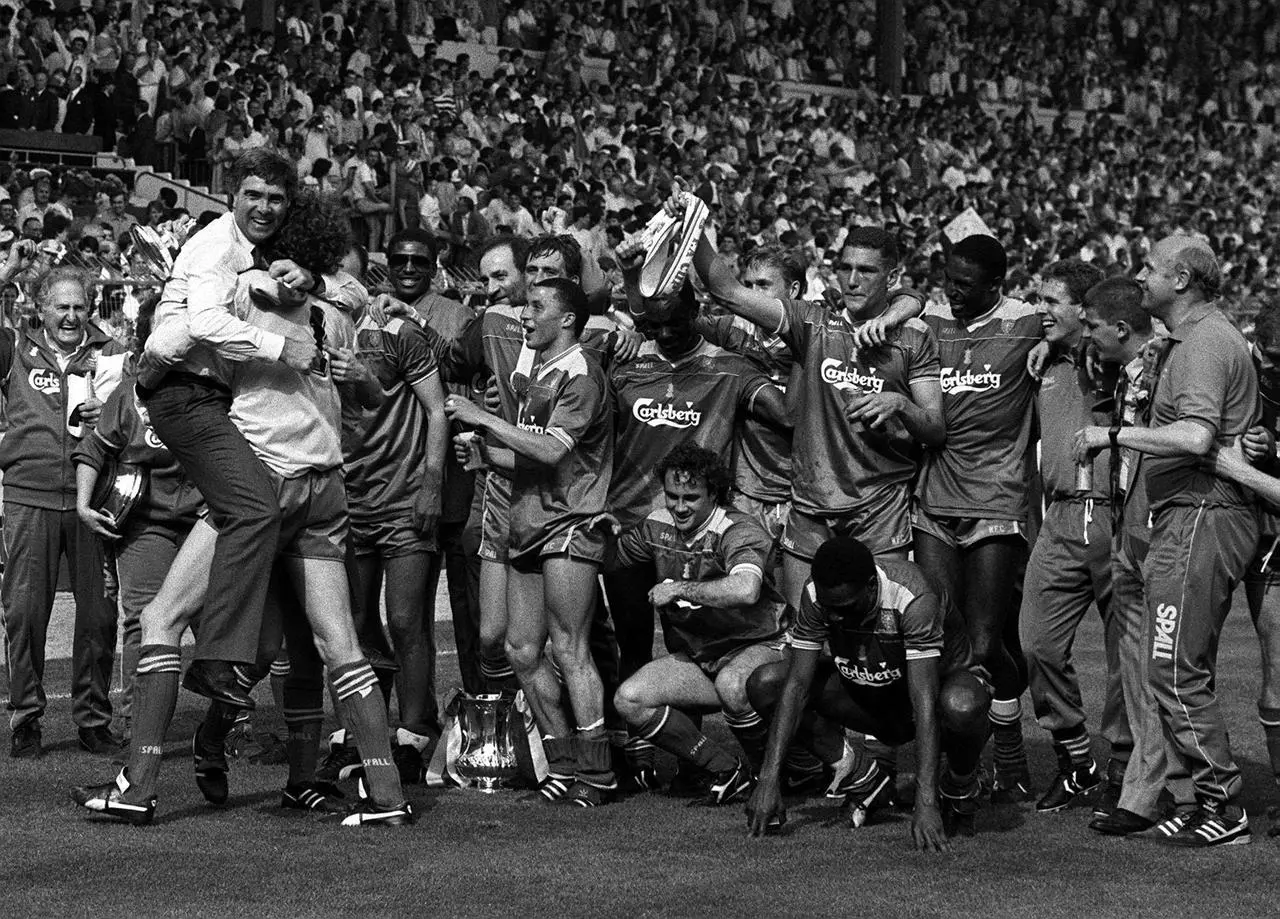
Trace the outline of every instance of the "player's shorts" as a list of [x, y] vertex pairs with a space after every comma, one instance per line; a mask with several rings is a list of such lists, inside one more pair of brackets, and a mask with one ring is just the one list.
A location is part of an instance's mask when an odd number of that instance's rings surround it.
[[425, 535], [414, 527], [409, 518], [396, 518], [387, 520], [373, 521], [352, 519], [350, 527], [350, 537], [354, 553], [358, 557], [378, 556], [384, 559], [436, 552], [438, 548], [434, 537]]
[[937, 516], [927, 513], [917, 506], [912, 509], [911, 518], [912, 527], [941, 541], [951, 548], [969, 548], [987, 539], [1014, 536], [1026, 539], [1026, 528], [1022, 521], [989, 518]]
[[1263, 533], [1260, 539], [1257, 551], [1246, 572], [1245, 579], [1249, 584], [1269, 590], [1280, 586], [1280, 535]]
[[345, 560], [349, 529], [349, 518], [345, 488], [340, 469], [327, 472], [312, 472], [288, 479], [269, 472], [276, 488], [281, 514], [280, 555], [292, 558]]
[[792, 508], [790, 500], [775, 502], [763, 501], [740, 492], [735, 492], [732, 503], [734, 508], [747, 515], [763, 529], [777, 545], [781, 539], [784, 529]]
[[608, 539], [602, 527], [589, 525], [595, 515], [572, 519], [539, 536], [527, 546], [511, 547], [507, 560], [513, 569], [523, 572], [536, 572], [542, 569], [543, 560], [549, 557], [565, 557], [599, 565], [603, 563], [608, 546]]
[[910, 548], [911, 542], [910, 490], [907, 485], [895, 485], [884, 488], [856, 508], [823, 514], [792, 506], [781, 541], [782, 551], [805, 561], [811, 561], [820, 546], [833, 537], [846, 536], [858, 539], [874, 554], [883, 554]]
[[509, 531], [510, 523], [511, 481], [506, 477], [491, 471], [486, 477], [481, 516], [481, 539], [478, 556], [482, 560], [506, 564], [508, 560], [510, 541]]
[[694, 661], [687, 652], [678, 652], [671, 655], [674, 658], [696, 664], [712, 681], [725, 669], [746, 652], [757, 649], [763, 649], [769, 653], [761, 658], [760, 665], [779, 662], [783, 659], [786, 641], [783, 637], [774, 640], [740, 647], [711, 661]]

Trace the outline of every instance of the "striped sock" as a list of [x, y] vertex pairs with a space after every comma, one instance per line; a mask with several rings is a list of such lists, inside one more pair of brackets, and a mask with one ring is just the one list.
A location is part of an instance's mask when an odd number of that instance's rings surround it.
[[162, 761], [164, 739], [176, 708], [181, 667], [180, 649], [176, 646], [148, 645], [140, 649], [137, 680], [135, 684], [132, 743], [128, 768], [128, 775], [131, 785], [126, 797], [128, 803], [143, 804], [154, 796]]
[[1029, 768], [1026, 757], [1021, 724], [1021, 701], [1016, 698], [1011, 700], [992, 700], [988, 716], [993, 728], [993, 762], [997, 778], [1016, 782], [1029, 779]]
[[768, 740], [769, 726], [755, 710], [749, 708], [746, 712], [736, 713], [724, 712], [724, 720], [742, 748], [748, 762], [754, 772], [758, 774], [762, 766]]
[[559, 738], [544, 734], [543, 741], [543, 747], [547, 761], [548, 777], [560, 779], [566, 782], [571, 782], [577, 770], [577, 765], [572, 738]]
[[638, 736], [636, 727], [628, 726], [627, 738], [623, 746], [627, 761], [633, 770], [656, 768], [657, 758], [657, 748], [653, 743]]
[[365, 659], [332, 669], [331, 679], [339, 704], [345, 711], [347, 724], [354, 733], [356, 745], [360, 753], [370, 796], [376, 804], [383, 806], [396, 806], [405, 800], [398, 772], [391, 758], [389, 731], [386, 709], [378, 685], [378, 677]]
[[727, 751], [710, 741], [683, 712], [670, 706], [661, 706], [638, 729], [641, 738], [678, 757], [711, 772], [720, 772], [735, 768], [735, 760]]
[[1075, 728], [1053, 732], [1054, 746], [1062, 763], [1073, 768], [1089, 766], [1093, 761], [1091, 747], [1091, 739], [1085, 727], [1082, 725]]
[[514, 691], [519, 688], [514, 672], [507, 658], [501, 651], [491, 652], [486, 651], [481, 653], [480, 668], [481, 677], [486, 681], [486, 692], [500, 692], [506, 690]]
[[612, 757], [608, 737], [601, 722], [599, 726], [576, 732], [572, 740], [577, 766], [575, 774], [577, 781], [605, 790], [617, 789], [617, 779], [612, 767]]
[[1270, 764], [1275, 781], [1280, 785], [1280, 709], [1259, 706], [1259, 719], [1263, 729]]
[[273, 700], [278, 711], [284, 712], [284, 689], [285, 681], [290, 672], [290, 667], [287, 652], [282, 649], [280, 653], [270, 666], [270, 682]]

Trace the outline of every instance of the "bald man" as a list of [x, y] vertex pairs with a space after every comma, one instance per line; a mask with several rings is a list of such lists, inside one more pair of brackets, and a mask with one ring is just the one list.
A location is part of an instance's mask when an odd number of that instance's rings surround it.
[[1182, 808], [1138, 836], [1193, 849], [1250, 842], [1248, 816], [1237, 801], [1242, 785], [1240, 771], [1233, 757], [1215, 687], [1218, 641], [1234, 590], [1255, 554], [1259, 537], [1257, 513], [1251, 496], [1238, 485], [1218, 476], [1204, 461], [1216, 445], [1229, 445], [1258, 421], [1259, 386], [1248, 343], [1215, 303], [1222, 279], [1217, 259], [1206, 242], [1175, 235], [1156, 243], [1136, 279], [1143, 290], [1142, 308], [1169, 328], [1168, 345], [1157, 366], [1149, 427], [1085, 428], [1077, 436], [1078, 459], [1114, 444], [1146, 454], [1143, 463], [1152, 517], [1151, 544], [1144, 572], [1146, 608], [1142, 650], [1149, 668], [1149, 682], [1171, 750], [1191, 771], [1198, 806]]

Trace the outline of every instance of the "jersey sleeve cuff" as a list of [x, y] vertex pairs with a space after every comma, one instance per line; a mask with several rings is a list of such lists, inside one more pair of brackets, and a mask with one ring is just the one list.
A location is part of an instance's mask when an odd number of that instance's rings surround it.
[[941, 649], [931, 649], [907, 648], [905, 651], [905, 657], [907, 661], [916, 660], [922, 660], [941, 657]]
[[544, 433], [554, 438], [565, 446], [567, 449], [572, 450], [576, 445], [575, 440], [566, 432], [561, 428], [547, 428]]
[[728, 573], [731, 576], [739, 574], [748, 574], [762, 580], [764, 575], [763, 570], [759, 565], [749, 562], [745, 562], [734, 566]]
[[797, 637], [793, 635], [789, 635], [787, 640], [792, 647], [799, 650], [816, 651], [820, 652], [823, 648], [824, 643], [821, 641], [816, 641]]

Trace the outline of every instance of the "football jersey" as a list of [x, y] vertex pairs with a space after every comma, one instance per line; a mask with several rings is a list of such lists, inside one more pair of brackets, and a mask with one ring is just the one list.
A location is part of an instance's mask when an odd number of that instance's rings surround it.
[[[766, 503], [780, 503], [791, 498], [791, 473], [792, 431], [780, 429], [748, 414], [741, 417], [737, 429], [734, 468], [736, 489], [743, 494]], [[790, 350], [780, 337], [762, 335], [759, 327], [728, 316], [699, 319], [698, 330], [708, 341], [748, 359], [780, 390], [786, 394], [794, 363]]]
[[941, 360], [940, 376], [948, 441], [940, 450], [927, 450], [917, 494], [923, 510], [937, 516], [976, 517], [1023, 521], [1028, 517], [1027, 460], [1031, 437], [1035, 380], [1026, 369], [1027, 356], [1042, 338], [1041, 321], [1033, 306], [1005, 296], [990, 312], [966, 325], [955, 319], [947, 306], [930, 305], [922, 319], [935, 334]]
[[746, 515], [733, 509], [717, 508], [699, 530], [686, 540], [677, 530], [669, 512], [665, 508], [653, 512], [622, 536], [618, 545], [618, 566], [625, 567], [652, 561], [659, 581], [676, 580], [702, 582], [720, 579], [734, 573], [751, 572], [760, 577], [762, 583], [758, 599], [748, 606], [720, 608], [680, 600], [659, 612], [668, 652], [686, 654], [696, 663], [711, 664], [729, 654], [753, 644], [778, 639], [782, 634], [786, 605], [768, 574], [768, 558], [772, 543], [765, 531]]
[[376, 378], [385, 395], [382, 404], [372, 409], [357, 409], [356, 423], [343, 431], [345, 478], [352, 520], [386, 520], [410, 517], [415, 499], [421, 490], [426, 466], [428, 421], [426, 412], [412, 387], [440, 374], [426, 333], [411, 321], [395, 318], [380, 328], [367, 314], [356, 327], [357, 353]]
[[938, 350], [932, 333], [920, 319], [910, 319], [893, 332], [885, 345], [869, 349], [856, 346], [853, 336], [858, 324], [822, 305], [783, 299], [783, 315], [778, 335], [790, 346], [800, 368], [794, 378], [797, 411], [793, 453], [793, 501], [797, 507], [814, 512], [841, 511], [858, 506], [863, 490], [880, 491], [884, 486], [909, 483], [917, 472], [918, 445], [899, 420], [892, 420], [880, 431], [849, 423], [844, 414], [848, 401], [859, 394], [889, 392], [911, 397], [911, 383], [936, 379], [940, 373]]
[[444, 376], [447, 382], [469, 386], [475, 398], [482, 398], [490, 375], [497, 379], [500, 401], [500, 418], [514, 424], [516, 417], [517, 401], [509, 383], [524, 343], [524, 333], [521, 321], [522, 308], [501, 304], [489, 307], [474, 319], [451, 346], [448, 359], [443, 364]]
[[614, 368], [611, 375], [617, 425], [615, 474], [609, 496], [609, 506], [624, 528], [634, 525], [662, 506], [662, 489], [653, 472], [658, 464], [675, 446], [691, 441], [731, 462], [736, 419], [770, 381], [746, 359], [703, 340], [691, 353], [673, 361], [664, 356], [652, 341], [645, 341], [635, 359]]
[[871, 710], [910, 709], [906, 663], [912, 660], [939, 658], [941, 676], [968, 668], [972, 663], [972, 652], [964, 622], [944, 587], [912, 562], [886, 560], [878, 562], [879, 595], [876, 608], [864, 620], [832, 619], [817, 600], [812, 580], [805, 584], [799, 609], [788, 636], [792, 646], [799, 649], [821, 651], [825, 641], [846, 689]]
[[529, 547], [565, 525], [601, 513], [605, 508], [613, 467], [611, 403], [603, 370], [577, 344], [544, 364], [524, 361], [510, 381], [512, 390], [519, 396], [516, 425], [522, 430], [553, 436], [568, 448], [568, 453], [552, 468], [516, 454], [512, 483], [510, 534], [513, 553]]

